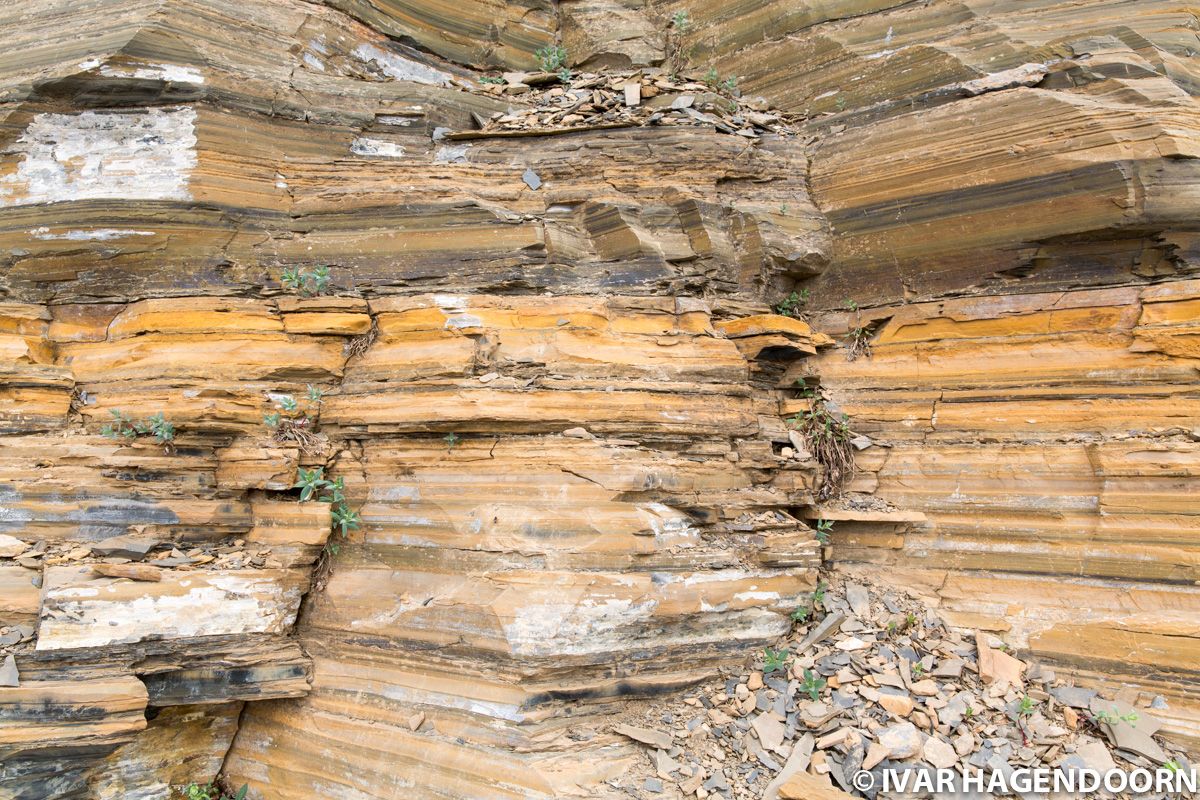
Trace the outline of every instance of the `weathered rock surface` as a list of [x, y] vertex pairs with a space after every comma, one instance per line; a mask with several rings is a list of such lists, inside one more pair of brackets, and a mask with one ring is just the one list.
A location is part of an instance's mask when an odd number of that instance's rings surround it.
[[[156, 798], [218, 771], [259, 798], [606, 797], [646, 747], [609, 729], [645, 702], [736, 667], [789, 630], [796, 599], [814, 590], [823, 554], [872, 581], [881, 575], [927, 593], [949, 624], [982, 633], [1140, 709], [1153, 702], [1164, 734], [1197, 743], [1199, 411], [1196, 20], [1180, 3], [976, 0], [716, 3], [474, 0], [451, 7], [418, 0], [69, 2], [41, 0], [0, 10], [0, 648], [19, 676], [0, 689], [0, 794], [26, 800]], [[760, 723], [752, 758], [779, 764], [777, 792], [833, 793], [807, 769], [854, 745], [841, 731], [777, 742], [782, 714]], [[826, 499], [823, 457], [787, 420], [825, 409], [849, 416], [856, 462], [844, 495]], [[909, 672], [871, 707], [895, 725], [919, 725], [931, 683], [963, 677], [948, 657], [924, 680]], [[673, 770], [665, 752], [637, 793], [737, 794], [723, 772]], [[298, 480], [337, 476], [362, 524], [335, 528], [334, 502], [299, 502]], [[803, 647], [859, 658], [872, 641], [838, 622]], [[100, 431], [162, 413], [172, 436]], [[937, 763], [976, 745], [963, 734], [927, 748]], [[760, 674], [734, 709], [754, 709], [771, 683]], [[1155, 748], [1116, 725], [1108, 733], [1129, 748]], [[562, 43], [562, 65], [547, 65], [545, 47]]]

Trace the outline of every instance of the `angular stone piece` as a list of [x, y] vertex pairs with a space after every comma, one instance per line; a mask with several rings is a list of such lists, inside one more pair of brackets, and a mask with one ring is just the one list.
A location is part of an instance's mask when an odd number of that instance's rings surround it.
[[990, 647], [987, 643], [983, 633], [978, 632], [976, 636], [976, 642], [978, 654], [978, 665], [980, 678], [985, 685], [1013, 686], [1018, 687], [1023, 683], [1022, 674], [1025, 667], [1024, 663], [1002, 651]]
[[0, 534], [0, 558], [13, 558], [25, 552], [29, 547], [25, 542], [15, 537], [5, 534]]
[[673, 738], [670, 734], [660, 731], [624, 724], [614, 725], [614, 731], [629, 738], [658, 749], [667, 750], [673, 745]]
[[922, 736], [920, 732], [912, 723], [904, 722], [888, 726], [878, 733], [877, 742], [887, 748], [890, 757], [896, 759], [904, 759], [913, 757], [920, 753], [922, 748]]
[[121, 535], [108, 538], [90, 545], [91, 553], [100, 556], [115, 556], [138, 560], [144, 558], [152, 549], [160, 544], [159, 540], [143, 537]]
[[930, 736], [925, 741], [922, 751], [922, 756], [924, 760], [939, 769], [948, 769], [956, 764], [958, 760], [958, 755], [952, 745], [935, 736]]
[[157, 582], [162, 581], [163, 571], [160, 567], [140, 564], [116, 564], [101, 563], [91, 565], [92, 571], [99, 575], [117, 578], [127, 578], [140, 581]]
[[18, 687], [20, 683], [18, 670], [14, 655], [10, 654], [5, 657], [2, 665], [0, 665], [0, 687]]

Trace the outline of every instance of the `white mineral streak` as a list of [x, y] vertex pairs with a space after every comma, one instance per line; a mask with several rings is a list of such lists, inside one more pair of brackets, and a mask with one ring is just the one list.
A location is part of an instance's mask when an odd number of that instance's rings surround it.
[[209, 577], [193, 572], [174, 582], [139, 585], [143, 594], [129, 596], [129, 583], [124, 581], [100, 581], [84, 586], [48, 586], [37, 641], [37, 650], [96, 647], [159, 638], [182, 638], [236, 633], [285, 632], [292, 624], [300, 599], [300, 590], [260, 574], [220, 574]]
[[359, 45], [352, 54], [360, 60], [367, 63], [375, 63], [384, 74], [397, 80], [401, 80], [434, 85], [447, 85], [453, 77], [448, 73], [433, 68], [419, 62], [408, 59], [370, 44], [365, 43]]
[[0, 207], [106, 198], [126, 200], [190, 200], [189, 179], [197, 164], [195, 127], [196, 111], [191, 107], [156, 108], [130, 113], [88, 111], [77, 114], [38, 113], [21, 136], [0, 157], [0, 163], [16, 155], [21, 159], [15, 170], [0, 169]]

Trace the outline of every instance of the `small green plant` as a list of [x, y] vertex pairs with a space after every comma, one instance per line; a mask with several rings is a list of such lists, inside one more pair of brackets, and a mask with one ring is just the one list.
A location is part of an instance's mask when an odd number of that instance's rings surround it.
[[288, 289], [298, 292], [303, 296], [315, 296], [324, 294], [328, 290], [331, 279], [330, 266], [321, 265], [309, 270], [303, 270], [297, 267], [288, 267], [283, 270], [280, 281], [281, 285]]
[[339, 529], [343, 538], [348, 537], [348, 530], [360, 528], [361, 518], [358, 512], [351, 509], [344, 505], [332, 507], [332, 517], [333, 525]]
[[911, 612], [907, 612], [905, 618], [905, 624], [906, 628], [910, 628], [914, 627], [917, 623], [918, 619], [916, 615]]
[[1034, 700], [1027, 695], [1022, 697], [1018, 710], [1018, 715], [1022, 717], [1031, 717], [1034, 712], [1036, 704]]
[[810, 607], [802, 606], [797, 606], [790, 614], [789, 616], [793, 623], [802, 624], [806, 622], [812, 614], [812, 610]]
[[815, 607], [823, 605], [826, 596], [825, 591], [829, 586], [823, 581], [819, 580], [816, 588], [812, 594], [812, 601], [814, 609]]
[[559, 81], [565, 84], [570, 83], [572, 76], [572, 72], [568, 67], [563, 67], [558, 70], [557, 75]]
[[817, 676], [809, 669], [803, 670], [803, 679], [800, 685], [800, 689], [809, 694], [810, 698], [815, 701], [819, 700], [821, 690], [826, 686], [826, 680]]
[[174, 424], [165, 419], [164, 413], [160, 412], [146, 419], [134, 420], [117, 408], [110, 411], [113, 418], [112, 422], [101, 427], [101, 435], [116, 441], [132, 441], [142, 436], [150, 436], [168, 452], [173, 452], [176, 429]]
[[551, 45], [537, 50], [533, 53], [538, 62], [540, 69], [544, 72], [557, 72], [566, 65], [568, 55], [566, 49], [558, 45]]
[[817, 396], [809, 389], [803, 395], [810, 400], [810, 411], [802, 412], [786, 421], [803, 435], [810, 450], [822, 468], [817, 496], [820, 501], [840, 494], [845, 483], [852, 475], [854, 470], [854, 450], [850, 442], [854, 435], [850, 429], [847, 415], [836, 416], [829, 409], [823, 398]]
[[805, 288], [798, 293], [794, 291], [789, 294], [786, 298], [774, 306], [774, 310], [777, 314], [794, 318], [801, 318], [800, 308], [808, 303], [810, 295], [810, 290]]
[[852, 329], [844, 336], [847, 348], [846, 361], [854, 361], [861, 356], [869, 358], [871, 354], [871, 339], [872, 333], [870, 327], [860, 326]]
[[300, 468], [298, 472], [298, 479], [293, 488], [301, 488], [300, 502], [305, 502], [311, 499], [313, 495], [325, 488], [327, 482], [324, 478], [324, 472], [323, 468], [315, 468], [311, 470]]
[[815, 531], [815, 535], [820, 544], [824, 545], [828, 545], [830, 541], [830, 536], [834, 523], [830, 520], [818, 520]]
[[738, 80], [736, 76], [730, 76], [719, 84], [719, 88], [731, 94], [735, 93], [737, 89]]
[[506, 81], [502, 77], [486, 76], [482, 76], [478, 79], [481, 84], [503, 85]]
[[973, 707], [967, 707], [964, 713], [964, 717], [969, 720], [973, 718], [976, 712]]
[[705, 74], [702, 81], [711, 88], [716, 88], [720, 80], [720, 76], [715, 67], [710, 67]]
[[886, 630], [888, 634], [894, 634], [897, 629], [897, 624], [895, 620], [887, 622]]
[[460, 439], [455, 433], [451, 432], [444, 437], [443, 438], [447, 444], [448, 452], [452, 451], [455, 446], [459, 443]]
[[915, 662], [911, 664], [910, 673], [913, 678], [919, 679], [925, 672], [925, 666], [920, 662]]
[[185, 791], [185, 800], [245, 800], [249, 785], [245, 784], [232, 795], [227, 794], [210, 782], [202, 786], [195, 783], [189, 784]]
[[844, 96], [839, 94], [835, 99], [835, 105], [838, 111], [844, 111], [847, 106], [847, 102]]
[[694, 49], [685, 45], [685, 36], [690, 31], [692, 22], [688, 10], [680, 10], [675, 12], [671, 18], [666, 34], [666, 54], [670, 72], [673, 77], [688, 66]]
[[1173, 774], [1179, 772], [1183, 767], [1177, 759], [1172, 758], [1164, 762], [1162, 768]]
[[[330, 504], [332, 525], [339, 531], [343, 539], [348, 538], [348, 532], [359, 528], [361, 521], [359, 513], [349, 507], [345, 497], [344, 478], [339, 477], [332, 481], [325, 477], [323, 468], [314, 468], [310, 471], [300, 467], [297, 481], [293, 488], [301, 489], [300, 502], [307, 502], [316, 496], [317, 501]], [[339, 545], [332, 541], [326, 544], [328, 548], [335, 556], [339, 551]]]
[[855, 312], [859, 310], [859, 306], [855, 300], [847, 298], [844, 302], [845, 308], [850, 311]]
[[786, 670], [789, 653], [788, 649], [778, 650], [778, 651], [768, 647], [764, 651], [764, 672], [768, 674]]
[[281, 277], [281, 284], [290, 289], [298, 291], [302, 290], [305, 284], [305, 279], [298, 267], [286, 267], [283, 271]]
[[1120, 714], [1116, 708], [1113, 708], [1112, 712], [1102, 711], [1097, 712], [1095, 716], [1096, 720], [1110, 725], [1114, 725], [1120, 721], [1125, 721], [1133, 725], [1138, 719], [1138, 715], [1135, 711], [1131, 711], [1125, 714]]
[[281, 444], [294, 445], [307, 454], [318, 452], [321, 448], [321, 440], [313, 431], [316, 423], [310, 414], [315, 414], [323, 401], [324, 394], [322, 390], [310, 384], [306, 388], [306, 394], [303, 401], [305, 408], [291, 394], [273, 395], [278, 411], [265, 413], [263, 419], [265, 425], [272, 430], [272, 438]]

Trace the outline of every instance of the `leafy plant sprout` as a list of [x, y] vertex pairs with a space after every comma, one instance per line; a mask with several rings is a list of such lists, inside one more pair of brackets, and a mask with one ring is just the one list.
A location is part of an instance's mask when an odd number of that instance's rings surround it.
[[769, 674], [786, 669], [789, 652], [787, 649], [777, 650], [767, 647], [764, 651], [764, 673]]
[[679, 72], [688, 67], [694, 48], [686, 46], [684, 38], [691, 28], [690, 13], [686, 10], [678, 10], [672, 16], [666, 31], [666, 58], [672, 77], [677, 76]]
[[452, 451], [455, 446], [459, 443], [460, 439], [455, 433], [451, 432], [444, 437], [443, 438], [447, 445], [448, 452]]
[[910, 668], [911, 675], [915, 678], [920, 678], [925, 672], [925, 666], [920, 662], [913, 662]]
[[202, 786], [195, 783], [189, 784], [185, 791], [185, 800], [245, 800], [249, 784], [245, 784], [232, 795], [227, 794], [222, 791], [211, 782]]
[[174, 443], [176, 432], [175, 425], [166, 419], [162, 411], [143, 420], [134, 420], [119, 409], [110, 410], [113, 420], [102, 426], [100, 434], [115, 441], [131, 442], [142, 436], [152, 437], [168, 453], [174, 452]]
[[1019, 716], [1026, 717], [1032, 716], [1034, 712], [1036, 703], [1032, 698], [1026, 695], [1021, 699], [1018, 711]]
[[314, 432], [315, 423], [309, 412], [315, 413], [323, 402], [324, 392], [314, 385], [308, 384], [303, 401], [306, 407], [302, 410], [301, 405], [291, 394], [272, 395], [279, 411], [264, 414], [263, 423], [272, 430], [272, 438], [282, 444], [295, 445], [307, 454], [318, 452], [320, 448], [320, 439]]
[[[332, 525], [339, 531], [343, 539], [348, 538], [349, 531], [359, 529], [361, 522], [360, 513], [351, 509], [346, 501], [345, 494], [344, 478], [340, 476], [334, 480], [326, 479], [323, 468], [315, 468], [308, 470], [300, 467], [297, 481], [293, 488], [301, 489], [300, 502], [307, 502], [316, 496], [317, 501], [330, 504]], [[339, 545], [335, 542], [329, 542], [326, 547], [335, 555], [339, 552]]]
[[309, 270], [296, 267], [286, 267], [282, 272], [280, 280], [281, 285], [306, 297], [322, 295], [328, 290], [331, 280], [330, 266], [322, 265]]
[[818, 520], [815, 531], [815, 535], [819, 543], [823, 545], [828, 545], [830, 541], [830, 536], [834, 523], [830, 520]]
[[847, 348], [846, 361], [855, 361], [859, 356], [871, 357], [871, 346], [870, 342], [872, 333], [869, 327], [861, 326], [851, 329], [844, 337]]
[[824, 500], [839, 495], [854, 471], [854, 450], [850, 442], [853, 437], [846, 415], [836, 416], [829, 410], [825, 400], [810, 390], [806, 390], [803, 396], [810, 401], [810, 410], [798, 414], [788, 419], [788, 423], [803, 435], [809, 449], [822, 467], [822, 472], [817, 494], [819, 500]]
[[1135, 724], [1138, 719], [1138, 715], [1135, 711], [1131, 711], [1125, 714], [1121, 714], [1115, 707], [1111, 712], [1105, 711], [1100, 711], [1096, 713], [1095, 718], [1098, 722], [1102, 722], [1110, 725], [1114, 725], [1118, 722], [1123, 721], [1130, 723], [1131, 725]]
[[808, 620], [812, 613], [812, 609], [810, 607], [798, 606], [789, 614], [789, 618], [795, 623], [802, 624]]
[[775, 305], [773, 310], [780, 315], [795, 318], [801, 318], [800, 308], [808, 303], [810, 296], [810, 291], [807, 287], [798, 292], [793, 291], [786, 298]]
[[552, 73], [556, 72], [565, 66], [568, 55], [566, 49], [558, 45], [551, 45], [537, 50], [533, 53], [542, 71]]
[[324, 294], [327, 289], [330, 282], [330, 270], [329, 266], [322, 265], [314, 268], [310, 274], [310, 278], [313, 285], [313, 294], [318, 295]]
[[800, 685], [800, 689], [808, 694], [813, 701], [819, 700], [821, 690], [826, 686], [826, 680], [817, 676], [810, 668], [803, 671], [803, 679]]

